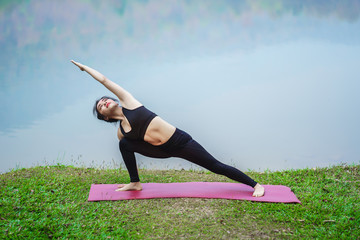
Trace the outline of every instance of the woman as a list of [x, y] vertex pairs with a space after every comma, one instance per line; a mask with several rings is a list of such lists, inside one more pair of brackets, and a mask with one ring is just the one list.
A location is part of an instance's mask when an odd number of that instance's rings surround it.
[[94, 69], [72, 60], [71, 62], [90, 75], [117, 96], [121, 106], [118, 104], [117, 100], [109, 97], [103, 97], [96, 102], [94, 108], [94, 112], [101, 121], [114, 122], [120, 121], [120, 125], [117, 132], [120, 150], [131, 180], [130, 184], [123, 184], [119, 185], [117, 191], [142, 190], [135, 159], [135, 152], [149, 157], [160, 158], [179, 157], [201, 166], [215, 173], [224, 175], [234, 180], [248, 185], [254, 188], [253, 196], [260, 197], [264, 195], [264, 187], [236, 168], [221, 163], [212, 156], [187, 133], [171, 125], [152, 112], [147, 109], [127, 91], [115, 83], [111, 81]]

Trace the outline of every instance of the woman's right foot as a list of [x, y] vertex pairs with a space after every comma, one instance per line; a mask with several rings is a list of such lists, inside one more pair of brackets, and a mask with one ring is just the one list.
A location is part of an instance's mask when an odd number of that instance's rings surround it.
[[129, 184], [122, 184], [118, 185], [118, 189], [114, 190], [117, 191], [140, 191], [142, 190], [142, 186], [140, 182], [132, 182]]

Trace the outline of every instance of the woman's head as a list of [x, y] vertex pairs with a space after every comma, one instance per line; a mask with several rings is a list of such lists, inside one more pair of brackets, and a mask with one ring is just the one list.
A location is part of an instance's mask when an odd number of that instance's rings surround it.
[[109, 116], [112, 108], [117, 106], [119, 103], [117, 99], [111, 97], [105, 96], [104, 96], [96, 100], [96, 101], [93, 108], [93, 113], [99, 120], [103, 120], [107, 122], [115, 122], [119, 121], [117, 119], [113, 119], [110, 117]]

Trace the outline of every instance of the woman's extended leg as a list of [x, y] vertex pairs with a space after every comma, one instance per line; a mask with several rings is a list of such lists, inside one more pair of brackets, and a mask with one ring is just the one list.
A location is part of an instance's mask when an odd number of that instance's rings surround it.
[[201, 166], [215, 173], [220, 174], [226, 176], [231, 179], [248, 185], [254, 188], [258, 183], [252, 179], [241, 171], [231, 166], [224, 164], [217, 160], [210, 154], [198, 143], [192, 139], [186, 143], [183, 147], [179, 149], [174, 152], [175, 157], [183, 158], [191, 162]]
[[215, 173], [220, 174], [226, 176], [231, 179], [248, 185], [254, 188], [253, 197], [260, 197], [264, 195], [265, 191], [264, 187], [259, 184], [251, 178], [239, 170], [235, 168], [222, 163], [217, 160], [210, 154], [198, 143], [195, 140], [191, 139], [183, 146], [185, 147], [180, 148], [175, 151], [173, 156], [183, 158], [189, 161], [199, 165]]

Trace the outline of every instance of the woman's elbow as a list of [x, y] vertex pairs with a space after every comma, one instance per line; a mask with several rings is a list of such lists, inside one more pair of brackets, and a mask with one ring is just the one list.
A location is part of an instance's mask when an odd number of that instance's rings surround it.
[[121, 133], [120, 129], [119, 128], [117, 132], [117, 136], [119, 140], [120, 142], [124, 137]]

